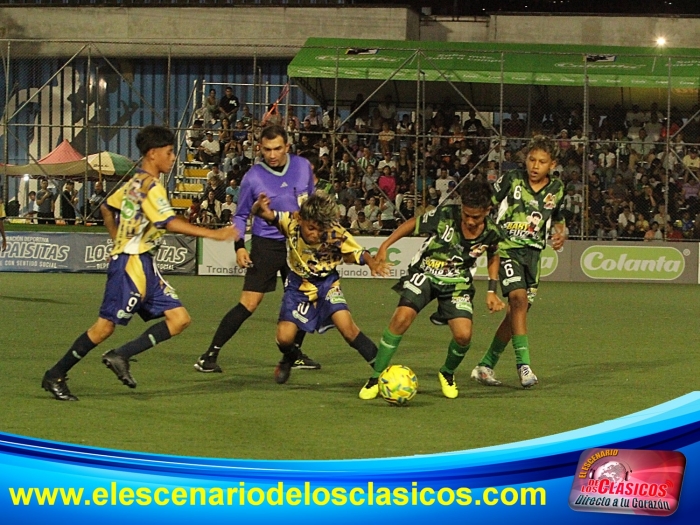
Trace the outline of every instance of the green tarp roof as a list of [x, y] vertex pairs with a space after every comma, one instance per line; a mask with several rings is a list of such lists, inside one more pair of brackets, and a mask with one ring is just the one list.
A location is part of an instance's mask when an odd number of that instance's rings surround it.
[[295, 78], [378, 80], [385, 80], [393, 74], [392, 80], [417, 81], [419, 67], [425, 81], [449, 81], [463, 83], [500, 83], [502, 78], [505, 84], [565, 86], [584, 86], [584, 74], [592, 87], [665, 88], [669, 86], [669, 75], [672, 88], [698, 88], [700, 84], [700, 49], [645, 48], [610, 46], [507, 44], [372, 40], [310, 38], [288, 66], [288, 76]]

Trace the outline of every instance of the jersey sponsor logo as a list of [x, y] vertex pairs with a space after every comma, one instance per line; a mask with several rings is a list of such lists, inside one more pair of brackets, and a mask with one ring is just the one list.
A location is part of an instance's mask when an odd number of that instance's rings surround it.
[[460, 277], [460, 269], [464, 263], [464, 259], [458, 256], [454, 256], [445, 261], [431, 258], [427, 258], [423, 260], [420, 266], [421, 271], [437, 277]]
[[469, 296], [463, 296], [459, 297], [454, 297], [450, 300], [457, 310], [472, 312], [473, 308], [472, 307], [471, 300]]
[[162, 215], [167, 213], [171, 211], [172, 209], [170, 202], [166, 199], [162, 197], [158, 197], [160, 198], [157, 198], [156, 202], [158, 209], [158, 213]]
[[124, 199], [121, 208], [120, 213], [123, 218], [127, 220], [130, 220], [134, 218], [137, 212], [135, 203], [129, 199]]
[[480, 257], [486, 250], [489, 246], [485, 244], [478, 244], [473, 246], [472, 246], [469, 253], [469, 257], [476, 258]]
[[545, 196], [544, 201], [544, 208], [548, 210], [551, 210], [555, 208], [556, 204], [556, 198], [553, 194], [549, 193]]
[[532, 211], [525, 221], [515, 221], [504, 223], [502, 226], [507, 232], [510, 237], [517, 237], [521, 238], [526, 237], [536, 237], [540, 230], [543, 217], [541, 213], [537, 211]]
[[685, 267], [685, 255], [675, 248], [669, 247], [641, 247], [619, 246], [605, 246], [595, 245], [586, 249], [581, 257], [581, 267], [585, 275], [593, 279], [630, 280], [675, 280], [683, 274]]
[[346, 304], [346, 299], [345, 301], [344, 295], [341, 289], [337, 287], [332, 287], [328, 292], [326, 296], [326, 300], [333, 304]]
[[509, 286], [511, 284], [516, 282], [520, 282], [523, 278], [520, 276], [515, 276], [503, 280], [502, 282], [502, 286], [505, 287]]

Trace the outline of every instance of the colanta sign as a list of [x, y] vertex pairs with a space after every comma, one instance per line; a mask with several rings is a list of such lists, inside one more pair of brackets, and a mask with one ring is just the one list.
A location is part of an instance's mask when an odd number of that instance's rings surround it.
[[685, 268], [685, 259], [683, 254], [676, 248], [664, 246], [616, 246], [594, 245], [586, 249], [583, 253], [580, 260], [583, 273], [588, 277], [594, 279], [619, 280], [643, 280], [666, 281], [675, 280], [681, 276]]

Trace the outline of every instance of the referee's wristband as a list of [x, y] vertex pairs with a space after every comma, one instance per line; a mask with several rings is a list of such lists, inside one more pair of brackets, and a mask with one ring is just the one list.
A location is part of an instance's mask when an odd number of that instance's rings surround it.
[[245, 248], [245, 241], [242, 237], [241, 239], [235, 241], [234, 245], [236, 253], [239, 249], [244, 248]]
[[497, 292], [498, 280], [489, 279], [488, 282], [488, 292], [491, 293], [495, 293]]

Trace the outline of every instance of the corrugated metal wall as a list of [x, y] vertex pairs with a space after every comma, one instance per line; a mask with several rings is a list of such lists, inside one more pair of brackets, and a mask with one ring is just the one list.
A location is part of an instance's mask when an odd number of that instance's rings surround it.
[[[268, 104], [275, 101], [287, 80], [286, 71], [288, 60], [231, 60], [207, 59], [204, 51], [202, 59], [159, 59], [113, 60], [83, 53], [72, 60], [13, 58], [3, 58], [4, 67], [0, 74], [0, 84], [7, 86], [7, 96], [0, 95], [0, 111], [3, 116], [0, 125], [0, 162], [23, 164], [46, 155], [65, 138], [80, 152], [91, 153], [101, 150], [113, 151], [134, 159], [138, 158], [133, 139], [137, 130], [147, 124], [189, 125], [194, 107], [201, 105], [203, 89], [213, 86], [221, 97], [225, 85], [232, 85], [242, 104], [249, 104], [254, 115], [262, 116]], [[289, 103], [296, 105], [313, 105], [313, 101], [300, 90], [292, 88]]]

